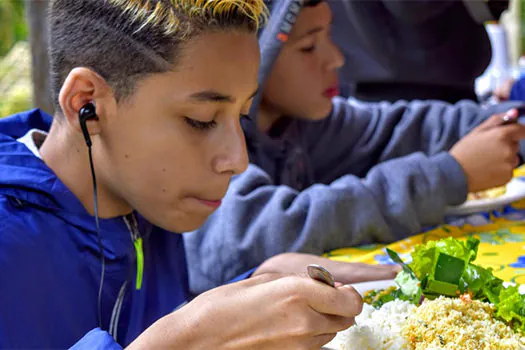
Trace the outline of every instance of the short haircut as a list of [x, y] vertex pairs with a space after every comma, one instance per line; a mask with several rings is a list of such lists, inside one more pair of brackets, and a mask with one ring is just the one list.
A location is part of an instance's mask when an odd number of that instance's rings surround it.
[[172, 70], [176, 64], [183, 44], [193, 38], [206, 31], [240, 30], [255, 33], [268, 15], [263, 0], [52, 0], [49, 10], [49, 34], [50, 79], [56, 110], [60, 110], [58, 99], [59, 92], [69, 72], [76, 67], [87, 67], [102, 76], [113, 89], [117, 100], [124, 98], [132, 93], [138, 79], [147, 75]]

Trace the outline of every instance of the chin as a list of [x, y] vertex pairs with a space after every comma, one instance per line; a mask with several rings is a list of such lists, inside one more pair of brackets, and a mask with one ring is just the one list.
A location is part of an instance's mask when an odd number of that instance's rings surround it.
[[307, 119], [312, 120], [321, 120], [327, 118], [330, 114], [332, 110], [332, 104], [331, 102], [329, 103], [323, 103], [309, 109], [309, 113], [304, 115], [308, 115]]
[[190, 232], [196, 230], [201, 227], [202, 227], [206, 220], [190, 220], [192, 221], [180, 222], [175, 222], [177, 223], [172, 222], [166, 223], [162, 225], [156, 225], [168, 231], [175, 233], [181, 233]]
[[190, 217], [184, 217], [184, 219], [171, 220], [163, 225], [157, 225], [167, 230], [175, 233], [179, 233], [190, 232], [196, 230], [203, 226], [209, 216], [204, 217], [200, 216]]
[[147, 220], [156, 226], [168, 231], [175, 233], [179, 233], [190, 232], [195, 230], [203, 226], [209, 216], [210, 215], [190, 215], [186, 214], [180, 215], [167, 215], [161, 218], [144, 215]]

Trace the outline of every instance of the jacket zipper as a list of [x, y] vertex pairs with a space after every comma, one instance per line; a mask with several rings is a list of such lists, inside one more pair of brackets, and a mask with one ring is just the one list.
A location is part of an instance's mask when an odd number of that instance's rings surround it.
[[[144, 265], [143, 242], [138, 226], [138, 222], [134, 213], [127, 215], [123, 218], [130, 234], [130, 236], [135, 248], [137, 265], [136, 279], [135, 290], [140, 290], [142, 286]], [[114, 305], [111, 317], [109, 331], [110, 335], [117, 341], [118, 337], [118, 328], [121, 310], [129, 281], [125, 281], [121, 287], [116, 301]]]
[[137, 269], [136, 276], [136, 282], [135, 286], [136, 290], [140, 290], [142, 286], [144, 265], [143, 242], [142, 238], [139, 231], [138, 224], [135, 214], [132, 213], [124, 217], [124, 220], [127, 226], [130, 233], [131, 238], [135, 248], [136, 256]]

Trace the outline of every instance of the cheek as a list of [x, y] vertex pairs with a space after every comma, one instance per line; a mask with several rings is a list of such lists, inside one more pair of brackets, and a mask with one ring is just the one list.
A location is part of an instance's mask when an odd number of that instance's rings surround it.
[[319, 73], [313, 66], [313, 64], [303, 64], [301, 68], [287, 74], [287, 78], [275, 79], [268, 85], [270, 89], [268, 90], [266, 95], [269, 102], [274, 106], [280, 109], [283, 113], [304, 118], [320, 118], [330, 111], [331, 105], [330, 99], [323, 96], [323, 92], [327, 87]]
[[170, 139], [168, 140], [161, 140], [151, 141], [152, 148], [138, 151], [141, 159], [136, 158], [136, 162], [141, 164], [138, 167], [133, 165], [141, 174], [141, 178], [144, 183], [148, 185], [150, 194], [148, 195], [157, 200], [170, 202], [180, 197], [186, 192], [196, 187], [199, 182], [203, 172], [202, 167], [202, 158], [197, 156], [194, 147], [189, 147], [179, 140]]
[[192, 167], [188, 159], [191, 155], [191, 149], [183, 148], [176, 135], [170, 135], [166, 132], [155, 130], [150, 126], [146, 125], [142, 128], [128, 127], [122, 127], [107, 139], [111, 140], [102, 151], [105, 161], [103, 165], [107, 170], [107, 181], [113, 185], [111, 186], [129, 201], [141, 201], [146, 202], [163, 201], [167, 199], [176, 197], [187, 170]]

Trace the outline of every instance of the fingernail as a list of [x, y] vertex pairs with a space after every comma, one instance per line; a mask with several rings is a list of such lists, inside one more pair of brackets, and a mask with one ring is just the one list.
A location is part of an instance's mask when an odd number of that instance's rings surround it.
[[514, 114], [513, 111], [516, 112], [516, 110], [515, 109], [505, 113], [502, 118], [503, 124], [509, 124], [513, 123], [517, 120], [517, 116], [515, 112]]
[[517, 117], [518, 115], [518, 110], [514, 108], [512, 109], [508, 112], [509, 115], [513, 117]]

